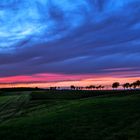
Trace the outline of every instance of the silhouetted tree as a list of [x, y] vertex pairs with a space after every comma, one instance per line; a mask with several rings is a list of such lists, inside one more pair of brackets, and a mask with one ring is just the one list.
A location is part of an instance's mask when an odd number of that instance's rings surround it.
[[89, 86], [86, 86], [85, 89], [88, 90], [89, 90]]
[[88, 90], [92, 90], [96, 88], [95, 87], [94, 85], [92, 85], [84, 87]]
[[131, 88], [132, 86], [134, 90], [135, 89], [137, 88], [137, 82], [133, 82], [131, 85]]
[[90, 85], [89, 87], [91, 90], [95, 89], [95, 86], [94, 85]]
[[57, 90], [57, 87], [51, 87], [48, 89], [53, 90]]
[[98, 86], [95, 87], [98, 91], [99, 87]]
[[75, 87], [76, 90], [81, 90], [81, 87]]
[[102, 85], [100, 85], [97, 87], [101, 90], [102, 89]]
[[117, 89], [120, 85], [120, 83], [118, 82], [114, 82], [112, 85], [113, 90], [114, 89]]
[[138, 80], [136, 81], [137, 87], [140, 87], [140, 80]]
[[130, 90], [133, 86], [132, 82], [130, 85], [129, 83], [129, 85]]
[[70, 88], [72, 89], [70, 90], [75, 90], [77, 88], [73, 85], [72, 84]]
[[99, 89], [101, 89], [101, 85], [94, 87], [98, 90]]
[[83, 90], [85, 88], [81, 86], [80, 88], [79, 86], [80, 90]]
[[128, 89], [130, 87], [130, 83], [126, 83], [122, 85], [124, 89]]
[[101, 86], [102, 91], [105, 87], [106, 86]]

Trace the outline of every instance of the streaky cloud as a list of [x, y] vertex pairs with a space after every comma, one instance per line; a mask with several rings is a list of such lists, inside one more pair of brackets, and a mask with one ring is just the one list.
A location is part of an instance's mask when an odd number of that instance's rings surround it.
[[116, 75], [111, 72], [118, 72], [121, 70], [126, 71], [128, 77], [135, 75], [140, 76], [138, 72], [140, 69], [140, 17], [139, 13], [140, 9], [140, 0], [58, 0], [31, 0], [33, 1], [25, 0], [1, 0], [0, 5], [0, 77], [22, 75], [30, 75], [40, 73], [70, 74], [79, 74], [83, 75], [85, 74], [96, 75], [103, 74], [110, 75], [108, 74]]

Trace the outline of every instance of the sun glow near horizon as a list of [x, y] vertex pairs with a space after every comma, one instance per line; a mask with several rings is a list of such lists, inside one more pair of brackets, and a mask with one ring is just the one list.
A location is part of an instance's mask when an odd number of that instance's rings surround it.
[[140, 1], [138, 0], [71, 0], [13, 0], [1, 0], [0, 5], [0, 87], [17, 87], [21, 86], [32, 87], [41, 87], [45, 88], [51, 86], [67, 86], [74, 85], [79, 86], [98, 85], [100, 84], [110, 86], [113, 82], [117, 81], [121, 83], [132, 82], [140, 78], [140, 38], [139, 40], [140, 29], [139, 13]]
[[80, 86], [85, 86], [94, 85], [96, 86], [101, 85], [106, 86], [106, 88], [112, 87], [111, 86], [113, 82], [120, 82], [120, 84], [125, 84], [123, 83], [129, 82], [131, 83], [135, 81], [140, 79], [140, 77], [115, 77], [108, 75], [110, 76], [102, 75], [75, 75], [57, 74], [50, 74], [46, 73], [44, 74], [40, 74], [21, 76], [16, 76], [6, 77], [0, 78], [0, 88], [15, 87], [33, 87], [46, 88], [54, 86], [59, 87], [70, 87], [71, 85]]

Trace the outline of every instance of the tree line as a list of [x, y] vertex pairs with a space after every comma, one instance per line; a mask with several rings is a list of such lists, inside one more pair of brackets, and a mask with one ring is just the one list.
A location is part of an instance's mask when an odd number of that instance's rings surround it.
[[[111, 87], [113, 88], [111, 89], [119, 89], [117, 88], [122, 87], [124, 89], [128, 89], [126, 90], [131, 89], [133, 89], [140, 88], [140, 80], [138, 80], [132, 83], [127, 82], [123, 84], [121, 84], [118, 82], [114, 82]], [[94, 85], [84, 86], [86, 87], [81, 86], [77, 86], [71, 85], [69, 88], [72, 90], [102, 90], [106, 88], [106, 86], [100, 85], [96, 86]], [[63, 88], [59, 87], [51, 87], [48, 89], [53, 90], [59, 90]]]
[[112, 88], [115, 89], [116, 89], [120, 86], [121, 86], [125, 89], [133, 89], [140, 88], [140, 80], [138, 80], [132, 83], [130, 83], [128, 82], [121, 85], [119, 82], [115, 82], [112, 84]]
[[[119, 82], [114, 82], [112, 85], [112, 89], [118, 89], [119, 86], [120, 88], [120, 86], [125, 89], [133, 89], [140, 88], [140, 80], [138, 80], [132, 83], [128, 83], [128, 82], [121, 85]], [[80, 90], [84, 89], [91, 90], [102, 90], [106, 87], [101, 85], [98, 86], [92, 85], [84, 87], [77, 87], [73, 85], [71, 85], [70, 89], [73, 90]]]

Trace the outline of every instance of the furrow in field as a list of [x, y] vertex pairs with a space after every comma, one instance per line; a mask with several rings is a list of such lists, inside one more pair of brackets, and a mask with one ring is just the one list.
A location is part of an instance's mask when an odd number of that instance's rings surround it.
[[0, 121], [2, 121], [15, 116], [19, 113], [19, 110], [20, 112], [23, 107], [24, 109], [24, 105], [26, 105], [28, 101], [28, 96], [26, 95], [19, 95], [21, 96], [17, 96], [13, 98], [11, 98], [8, 100], [9, 101], [4, 104], [3, 105], [0, 109]]

